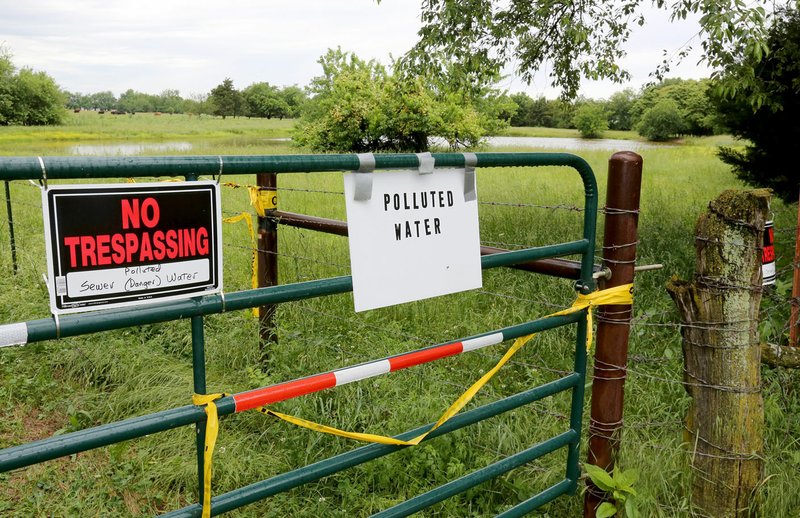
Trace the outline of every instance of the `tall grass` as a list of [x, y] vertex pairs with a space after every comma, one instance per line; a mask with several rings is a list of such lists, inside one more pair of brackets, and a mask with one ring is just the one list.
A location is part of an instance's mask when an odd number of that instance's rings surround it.
[[[686, 278], [693, 273], [693, 223], [710, 199], [726, 188], [741, 187], [702, 140], [681, 146], [641, 151], [645, 163], [640, 221], [639, 263], [664, 263], [665, 269], [638, 276], [620, 464], [642, 473], [636, 487], [645, 516], [682, 516], [688, 514], [690, 447], [683, 443], [682, 422], [688, 402], [683, 386], [680, 340], [672, 304], [663, 286], [671, 274]], [[280, 342], [271, 349], [266, 374], [258, 368], [257, 322], [248, 311], [209, 316], [205, 322], [208, 392], [236, 392], [333, 369], [534, 319], [572, 303], [572, 283], [510, 270], [486, 270], [481, 290], [354, 314], [350, 294], [283, 304], [275, 317]], [[0, 447], [190, 403], [191, 392], [191, 349], [188, 321], [178, 321], [0, 350]], [[235, 511], [231, 516], [364, 516], [387, 507], [568, 429], [569, 398], [563, 394]], [[188, 427], [0, 475], [0, 514], [12, 516], [138, 516], [171, 510], [197, 501], [193, 430]], [[463, 390], [496, 362], [507, 344], [281, 403], [275, 409], [347, 429], [392, 435], [434, 420]], [[568, 168], [480, 169], [478, 176], [481, 242], [514, 248], [579, 238], [583, 213], [554, 206], [582, 206], [582, 189], [578, 176]], [[353, 448], [352, 442], [299, 429], [252, 412], [224, 417], [214, 464], [214, 492], [218, 494]], [[48, 302], [40, 277], [45, 268], [39, 190], [25, 182], [11, 183], [21, 270], [11, 276], [7, 221], [0, 222], [0, 319], [3, 323], [48, 317]], [[796, 372], [764, 370], [767, 419], [766, 479], [759, 491], [762, 516], [789, 516], [800, 506], [794, 475], [800, 470], [798, 377]], [[492, 516], [562, 478], [566, 457], [560, 451], [431, 508], [425, 516]], [[538, 335], [476, 398], [479, 404], [552, 380], [572, 367], [574, 331], [564, 329]], [[350, 273], [346, 238], [281, 227], [279, 240], [281, 284]], [[285, 210], [344, 220], [341, 173], [280, 175], [280, 207]], [[223, 228], [226, 292], [250, 287], [250, 237], [243, 222]], [[583, 505], [580, 497], [562, 497], [538, 512], [541, 516], [579, 516]], [[209, 144], [204, 154], [293, 152], [297, 150], [260, 144], [240, 150], [232, 144]], [[250, 210], [245, 190], [226, 187], [222, 195], [225, 216]], [[608, 152], [581, 153], [597, 174], [603, 204]], [[792, 225], [790, 208], [774, 201], [778, 225]], [[794, 243], [778, 243], [783, 266]], [[253, 184], [253, 177], [225, 177], [237, 185]]]

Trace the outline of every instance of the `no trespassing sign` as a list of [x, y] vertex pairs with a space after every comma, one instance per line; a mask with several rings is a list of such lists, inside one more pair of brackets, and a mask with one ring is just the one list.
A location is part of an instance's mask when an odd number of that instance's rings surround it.
[[57, 185], [43, 191], [43, 201], [51, 309], [54, 314], [101, 309], [176, 299], [218, 292], [222, 287], [219, 187], [213, 182], [181, 182], [173, 183], [113, 184], [109, 185]]

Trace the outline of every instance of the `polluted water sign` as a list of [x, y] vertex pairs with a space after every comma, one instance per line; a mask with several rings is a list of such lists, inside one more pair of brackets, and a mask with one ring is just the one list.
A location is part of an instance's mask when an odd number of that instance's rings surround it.
[[[402, 171], [371, 173], [346, 173], [344, 178], [355, 311], [363, 311], [478, 288], [482, 285], [477, 203], [474, 194], [474, 175], [466, 175], [464, 169], [450, 169], [422, 175], [415, 171]], [[371, 177], [371, 191], [367, 199], [354, 199], [357, 184], [366, 174]], [[472, 196], [466, 196], [465, 191], [471, 191]], [[465, 181], [472, 183], [465, 187]]]
[[54, 314], [102, 309], [170, 300], [218, 292], [222, 287], [219, 187], [213, 182], [181, 182], [105, 185], [55, 185], [43, 191], [43, 200], [51, 309]]

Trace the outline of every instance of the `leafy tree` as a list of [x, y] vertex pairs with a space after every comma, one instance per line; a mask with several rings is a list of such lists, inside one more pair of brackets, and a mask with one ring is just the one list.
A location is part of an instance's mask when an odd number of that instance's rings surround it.
[[[751, 185], [771, 188], [779, 197], [788, 202], [797, 201], [800, 179], [800, 171], [795, 163], [794, 147], [800, 140], [800, 38], [800, 12], [796, 9], [786, 9], [779, 12], [769, 32], [768, 46], [774, 50], [758, 63], [754, 63], [752, 57], [744, 59], [743, 68], [755, 68], [755, 84], [744, 85], [733, 98], [726, 98], [717, 92], [712, 96], [722, 122], [728, 127], [733, 135], [750, 142], [742, 149], [720, 148], [719, 157], [731, 166], [738, 177]], [[761, 104], [754, 108], [749, 100], [755, 97], [761, 100]]]
[[116, 106], [117, 100], [112, 91], [102, 91], [90, 95], [87, 100], [90, 108], [98, 110], [111, 110]]
[[213, 113], [220, 116], [224, 119], [229, 115], [235, 117], [241, 113], [243, 102], [242, 97], [240, 92], [234, 88], [231, 78], [226, 78], [221, 84], [212, 89], [210, 94], [209, 99], [213, 107]]
[[44, 72], [36, 72], [28, 68], [24, 68], [19, 71], [14, 82], [14, 96], [13, 123], [25, 125], [43, 125], [60, 124], [64, 117], [64, 98], [63, 94], [53, 79]]
[[65, 91], [64, 95], [66, 99], [66, 107], [70, 109], [80, 109], [90, 106], [89, 96], [88, 96], [79, 92], [73, 92]]
[[677, 104], [674, 100], [667, 98], [662, 98], [653, 106], [645, 111], [636, 128], [639, 133], [650, 140], [657, 141], [666, 141], [686, 132], [686, 124], [683, 116]]
[[165, 89], [157, 96], [155, 96], [155, 111], [159, 111], [165, 113], [182, 113], [183, 99], [180, 95], [180, 92], [176, 89]]
[[318, 151], [426, 151], [431, 136], [443, 137], [451, 148], [476, 145], [486, 133], [504, 123], [498, 119], [513, 107], [505, 97], [490, 92], [478, 103], [465, 90], [449, 90], [439, 82], [421, 77], [401, 74], [390, 75], [385, 67], [373, 60], [365, 61], [352, 54], [338, 50], [331, 50], [319, 60], [324, 74], [313, 79], [309, 88], [312, 98], [308, 101], [294, 137], [297, 142]]
[[245, 111], [248, 117], [257, 117], [270, 119], [274, 117], [282, 119], [288, 116], [290, 108], [285, 99], [281, 96], [278, 88], [265, 82], [253, 83], [242, 91], [242, 96], [245, 106]]
[[[645, 13], [652, 3], [642, 0], [603, 1], [564, 0], [555, 3], [542, 0], [508, 2], [481, 0], [466, 2], [455, 0], [430, 0], [422, 3], [420, 39], [408, 55], [408, 60], [415, 69], [443, 75], [442, 56], [450, 57], [461, 68], [463, 77], [483, 78], [499, 74], [505, 64], [515, 63], [519, 75], [529, 82], [544, 63], [551, 63], [553, 86], [560, 87], [565, 98], [575, 98], [582, 79], [607, 79], [622, 82], [630, 78], [629, 72], [618, 65], [625, 53], [623, 47], [636, 27], [645, 24]], [[739, 56], [751, 56], [757, 63], [767, 51], [765, 0], [749, 3], [739, 0], [688, 0], [677, 2], [655, 0], [654, 4], [670, 13], [671, 20], [681, 20], [692, 14], [700, 14], [700, 44], [704, 52], [703, 61], [716, 71], [729, 71], [742, 85], [753, 83], [746, 70], [752, 70], [750, 63], [739, 67]], [[667, 59], [654, 70], [658, 78], [663, 77], [672, 63]], [[736, 82], [725, 81], [720, 88], [729, 94], [737, 87]], [[678, 52], [678, 60], [687, 54], [688, 47]]]
[[633, 89], [628, 88], [622, 91], [614, 93], [605, 104], [605, 109], [608, 115], [609, 128], [613, 130], [630, 130], [634, 127], [633, 106], [638, 97]]
[[518, 107], [515, 113], [510, 120], [511, 126], [527, 126], [550, 127], [554, 127], [554, 106], [543, 97], [540, 97], [534, 100], [526, 94], [521, 93], [511, 95], [511, 100], [516, 103]]
[[53, 79], [44, 72], [36, 72], [28, 68], [23, 68], [17, 73], [11, 59], [11, 53], [4, 47], [0, 46], [0, 125], [35, 125], [58, 124], [62, 122], [65, 114], [64, 109], [65, 97]]
[[156, 108], [156, 96], [129, 89], [120, 95], [117, 104], [118, 109], [129, 113], [144, 112], [150, 112], [161, 111]]
[[708, 96], [711, 83], [707, 78], [699, 81], [675, 78], [662, 81], [658, 84], [647, 87], [633, 105], [631, 112], [634, 120], [638, 121], [645, 112], [657, 104], [663, 99], [670, 99], [675, 102], [684, 121], [684, 127], [683, 132], [693, 135], [708, 135], [713, 133], [716, 123], [714, 110]]
[[209, 99], [209, 95], [205, 93], [194, 93], [187, 99], [183, 99], [183, 109], [184, 113], [197, 114], [212, 114], [214, 109]]
[[573, 122], [583, 138], [598, 138], [602, 137], [603, 132], [608, 129], [608, 124], [607, 115], [602, 105], [598, 103], [586, 103], [576, 110]]
[[6, 125], [11, 124], [10, 120], [14, 102], [13, 86], [15, 69], [11, 59], [11, 53], [4, 47], [0, 46], [0, 125]]
[[279, 94], [288, 107], [287, 116], [289, 118], [298, 118], [301, 114], [303, 107], [307, 101], [308, 97], [304, 90], [296, 85], [291, 85], [280, 90]]

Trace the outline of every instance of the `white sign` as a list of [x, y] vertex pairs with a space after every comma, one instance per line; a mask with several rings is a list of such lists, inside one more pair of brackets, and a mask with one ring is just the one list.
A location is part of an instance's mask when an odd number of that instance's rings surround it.
[[[361, 311], [479, 288], [482, 284], [477, 202], [473, 195], [471, 202], [465, 200], [465, 177], [474, 182], [474, 175], [465, 175], [465, 169], [436, 170], [433, 174], [420, 174], [416, 171], [368, 173], [345, 173], [344, 180], [355, 310]], [[371, 195], [368, 200], [354, 201], [356, 176], [372, 175]]]

